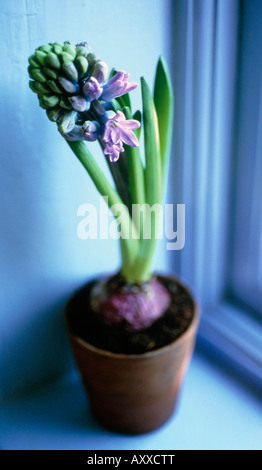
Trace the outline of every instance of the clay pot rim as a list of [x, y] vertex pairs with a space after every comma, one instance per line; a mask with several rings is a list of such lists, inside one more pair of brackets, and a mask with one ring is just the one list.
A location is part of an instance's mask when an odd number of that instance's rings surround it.
[[67, 317], [67, 308], [65, 312], [66, 325], [72, 339], [73, 339], [87, 349], [101, 356], [117, 359], [124, 360], [133, 360], [137, 359], [138, 360], [150, 358], [161, 354], [166, 352], [171, 349], [175, 346], [179, 345], [185, 338], [194, 332], [198, 325], [200, 318], [200, 308], [198, 303], [191, 293], [189, 289], [184, 281], [174, 276], [160, 273], [153, 273], [159, 276], [168, 278], [176, 282], [181, 285], [187, 290], [191, 297], [193, 302], [194, 308], [194, 314], [191, 322], [186, 330], [176, 339], [170, 343], [160, 348], [148, 352], [135, 354], [115, 353], [108, 350], [103, 349], [99, 348], [84, 340], [80, 337], [71, 331]]

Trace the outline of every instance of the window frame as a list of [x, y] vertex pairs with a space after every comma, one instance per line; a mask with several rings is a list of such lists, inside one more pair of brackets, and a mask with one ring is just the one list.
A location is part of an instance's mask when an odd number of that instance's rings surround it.
[[[186, 247], [173, 255], [172, 264], [178, 276], [192, 286], [194, 294], [200, 302], [202, 313], [199, 334], [199, 340], [227, 358], [228, 362], [236, 366], [262, 388], [262, 326], [259, 320], [259, 296], [254, 294], [248, 285], [244, 286], [233, 281], [234, 267], [231, 258], [238, 259], [235, 244], [239, 221], [238, 216], [241, 206], [236, 195], [239, 188], [235, 181], [236, 173], [236, 150], [240, 144], [240, 118], [236, 119], [243, 91], [239, 85], [239, 73], [242, 73], [244, 35], [247, 25], [245, 2], [233, 0], [191, 1], [176, 0], [173, 4], [173, 60], [175, 99], [174, 157], [171, 169], [173, 199], [178, 203], [186, 203]], [[253, 0], [253, 7], [257, 5], [257, 0]], [[259, 129], [261, 117], [255, 130]], [[262, 140], [257, 142], [257, 149]]]

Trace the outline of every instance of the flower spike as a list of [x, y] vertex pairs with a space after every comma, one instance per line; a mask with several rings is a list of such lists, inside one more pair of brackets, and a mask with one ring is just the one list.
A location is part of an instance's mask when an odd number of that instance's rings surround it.
[[110, 161], [117, 161], [120, 153], [124, 151], [123, 145], [138, 146], [138, 141], [132, 130], [140, 126], [139, 121], [131, 120], [127, 121], [121, 111], [114, 113], [114, 107], [111, 101], [115, 98], [123, 95], [136, 88], [139, 84], [132, 82], [128, 82], [129, 74], [124, 71], [118, 71], [107, 83], [108, 68], [107, 64], [99, 59], [92, 53], [89, 45], [85, 41], [74, 46], [69, 40], [62, 43], [56, 42], [37, 48], [34, 54], [29, 57], [29, 75], [31, 79], [29, 83], [30, 87], [38, 96], [40, 106], [45, 109], [50, 120], [57, 123], [58, 130], [65, 139], [70, 141], [85, 140], [91, 142], [96, 140], [102, 136], [104, 154], [109, 155]]

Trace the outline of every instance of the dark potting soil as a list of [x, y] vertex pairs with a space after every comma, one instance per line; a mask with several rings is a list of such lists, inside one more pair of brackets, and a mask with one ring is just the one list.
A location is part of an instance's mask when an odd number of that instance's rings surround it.
[[107, 350], [114, 353], [131, 354], [139, 354], [155, 350], [169, 344], [180, 336], [186, 331], [192, 320], [194, 312], [194, 303], [189, 291], [182, 285], [178, 282], [162, 276], [157, 276], [157, 279], [168, 289], [171, 299], [170, 304], [166, 311], [150, 327], [137, 331], [127, 331], [121, 326], [109, 326], [104, 323], [99, 315], [91, 309], [89, 303], [90, 293], [96, 281], [93, 281], [87, 284], [75, 294], [68, 304], [67, 311], [67, 319], [73, 333], [89, 343], [101, 349]]

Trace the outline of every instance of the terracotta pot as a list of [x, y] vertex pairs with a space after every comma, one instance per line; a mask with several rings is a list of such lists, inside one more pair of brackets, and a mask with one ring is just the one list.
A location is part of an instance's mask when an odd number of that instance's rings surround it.
[[153, 430], [165, 423], [172, 414], [174, 410], [182, 380], [187, 369], [194, 347], [196, 334], [199, 318], [199, 311], [194, 301], [194, 313], [193, 318], [188, 328], [178, 339], [164, 347], [142, 354], [134, 354], [130, 355], [113, 353], [93, 346], [71, 332], [70, 318], [74, 313], [69, 301], [66, 312], [66, 321], [73, 353], [85, 387], [89, 397], [92, 410], [98, 421], [111, 430], [131, 434], [145, 433]]

